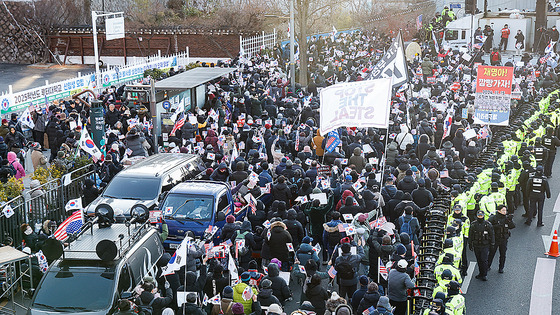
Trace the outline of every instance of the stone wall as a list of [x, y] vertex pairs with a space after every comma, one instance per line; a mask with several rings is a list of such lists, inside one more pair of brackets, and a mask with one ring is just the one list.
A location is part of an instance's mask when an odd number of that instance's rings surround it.
[[29, 20], [24, 17], [29, 16], [29, 6], [22, 2], [1, 1], [0, 5], [0, 41], [0, 63], [7, 63], [26, 64], [39, 62], [43, 56], [44, 52], [44, 48], [39, 35], [41, 31], [25, 22]]

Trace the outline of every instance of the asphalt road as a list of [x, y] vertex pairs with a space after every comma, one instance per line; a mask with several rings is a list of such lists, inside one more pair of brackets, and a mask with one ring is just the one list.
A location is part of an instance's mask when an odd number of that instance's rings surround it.
[[72, 78], [77, 77], [78, 72], [82, 72], [82, 74], [93, 72], [93, 68], [89, 66], [72, 65], [66, 66], [57, 66], [45, 67], [14, 64], [0, 64], [0, 94], [8, 91], [9, 84], [13, 86], [13, 92], [19, 92], [28, 89], [38, 87], [45, 85], [45, 80], [49, 80], [50, 83], [61, 81]]
[[[507, 256], [503, 275], [498, 273], [499, 254], [497, 252], [492, 265], [492, 269], [488, 274], [488, 281], [484, 282], [473, 278], [479, 273], [476, 267], [466, 294], [467, 314], [529, 314], [530, 305], [537, 258], [555, 259], [547, 257], [544, 253], [549, 249], [550, 243], [547, 242], [546, 251], [541, 235], [550, 235], [557, 212], [553, 212], [556, 200], [560, 198], [560, 163], [557, 155], [553, 169], [553, 176], [549, 180], [551, 191], [551, 198], [545, 201], [543, 216], [544, 227], [536, 227], [536, 219], [531, 226], [524, 225], [525, 219], [522, 215], [524, 210], [522, 205], [515, 211], [514, 218], [516, 226], [512, 231], [508, 244]], [[551, 314], [560, 314], [558, 310], [560, 294], [560, 272], [556, 271], [554, 275], [552, 299], [552, 310], [557, 309]], [[468, 251], [469, 261], [476, 261], [473, 252]], [[551, 278], [551, 274], [546, 276]]]

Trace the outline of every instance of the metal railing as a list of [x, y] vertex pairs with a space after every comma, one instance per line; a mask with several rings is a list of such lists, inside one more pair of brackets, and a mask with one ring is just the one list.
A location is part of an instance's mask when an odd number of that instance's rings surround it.
[[263, 31], [261, 35], [254, 36], [252, 37], [244, 38], [240, 35], [240, 48], [243, 52], [246, 57], [251, 57], [257, 54], [262, 50], [266, 48], [272, 49], [276, 43], [276, 29], [273, 33], [267, 34]]
[[22, 242], [23, 235], [20, 229], [21, 224], [26, 223], [34, 227], [36, 223], [40, 224], [46, 220], [53, 220], [60, 224], [67, 217], [65, 207], [66, 203], [70, 200], [82, 197], [82, 184], [85, 179], [90, 178], [94, 179], [95, 173], [93, 163], [79, 168], [64, 175], [72, 178], [69, 184], [64, 185], [62, 178], [58, 179], [54, 179], [36, 188], [28, 190], [27, 194], [19, 196], [7, 202], [4, 206], [9, 205], [14, 210], [14, 215], [9, 218], [4, 216], [0, 217], [0, 228], [2, 240], [9, 235], [14, 241], [14, 245], [17, 246]]

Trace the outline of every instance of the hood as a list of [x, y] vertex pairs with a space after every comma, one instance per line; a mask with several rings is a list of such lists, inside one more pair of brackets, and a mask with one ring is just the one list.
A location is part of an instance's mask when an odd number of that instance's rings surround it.
[[261, 289], [258, 295], [259, 298], [262, 298], [267, 299], [271, 297], [273, 293], [272, 290], [273, 289]]
[[196, 282], [197, 278], [196, 273], [192, 271], [188, 271], [186, 274], [186, 277], [187, 289], [191, 284], [193, 287]]
[[377, 307], [382, 307], [386, 309], [386, 310], [390, 310], [391, 308], [391, 306], [389, 302], [389, 298], [386, 296], [381, 296], [379, 299], [378, 304], [377, 302]]
[[7, 158], [9, 163], [13, 163], [16, 159], [17, 161], [17, 157], [16, 153], [10, 151], [9, 153], [8, 151]]
[[391, 142], [388, 146], [388, 150], [396, 151], [397, 149], [397, 144], [395, 142]]
[[240, 283], [238, 284], [233, 287], [234, 291], [235, 292], [241, 295], [245, 289], [248, 285], [245, 283]]
[[354, 152], [353, 150], [354, 155], [359, 156], [361, 155], [361, 151], [360, 147], [358, 147], [354, 148]]
[[404, 192], [400, 190], [397, 190], [393, 199], [402, 200], [404, 197]]
[[280, 272], [278, 265], [274, 263], [270, 263], [268, 266], [268, 274], [269, 278], [271, 277], [275, 277], [279, 276], [279, 272]]
[[215, 131], [213, 129], [209, 129], [211, 130], [208, 130], [207, 137], [215, 137], [216, 135]]
[[300, 247], [298, 251], [303, 253], [312, 251], [313, 249], [313, 248], [310, 244], [306, 243], [302, 243], [300, 246]]
[[400, 234], [400, 239], [402, 244], [404, 245], [408, 245], [410, 242], [410, 236], [406, 233], [404, 232]]
[[404, 176], [404, 177], [402, 181], [406, 183], [410, 183], [414, 181], [411, 175], [408, 175]]
[[354, 204], [354, 198], [350, 196], [346, 198], [345, 201], [344, 205], [347, 206], [353, 206]]
[[34, 189], [40, 186], [41, 185], [39, 181], [40, 180], [35, 180], [37, 179], [33, 180], [30, 183], [30, 189]]
[[408, 131], [409, 131], [407, 126], [403, 124], [403, 125], [400, 126], [400, 129], [401, 133], [408, 133]]
[[338, 231], [339, 230], [338, 227], [339, 222], [333, 221], [331, 222], [322, 224], [325, 231], [329, 233]]
[[348, 196], [354, 197], [354, 196], [353, 192], [349, 190], [345, 190], [342, 195], [342, 196], [341, 200], [345, 201]]
[[219, 170], [223, 169], [227, 169], [227, 167], [226, 163], [223, 162], [219, 164], [218, 169]]
[[421, 143], [425, 143], [427, 144], [429, 140], [429, 138], [426, 134], [422, 134], [419, 139], [420, 144]]
[[366, 200], [373, 200], [375, 197], [372, 191], [368, 190], [364, 190], [362, 194], [365, 201]]
[[154, 297], [154, 296], [151, 292], [145, 291], [143, 291], [140, 296], [141, 301], [145, 304], [148, 304]]
[[296, 210], [292, 209], [291, 209], [287, 211], [287, 218], [290, 220], [295, 220], [297, 218], [297, 214]]
[[273, 222], [270, 227], [271, 230], [277, 227], [281, 227], [284, 230], [288, 229], [287, 228], [285, 224], [281, 221], [275, 221], [277, 222]]
[[252, 231], [251, 222], [249, 221], [243, 221], [242, 225], [241, 226], [241, 231], [245, 232], [246, 231], [250, 231], [248, 232]]

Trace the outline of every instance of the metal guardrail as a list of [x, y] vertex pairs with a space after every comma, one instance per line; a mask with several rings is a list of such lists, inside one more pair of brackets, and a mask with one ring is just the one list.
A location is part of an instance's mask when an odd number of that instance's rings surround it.
[[3, 239], [9, 236], [14, 240], [14, 245], [17, 246], [22, 242], [23, 235], [20, 229], [21, 224], [26, 223], [33, 227], [37, 223], [41, 223], [46, 220], [53, 220], [60, 224], [67, 217], [65, 207], [66, 203], [70, 200], [82, 197], [82, 182], [87, 178], [93, 178], [96, 174], [92, 163], [64, 175], [70, 174], [72, 181], [65, 186], [62, 179], [54, 179], [34, 189], [27, 191], [28, 196], [22, 195], [15, 198], [7, 202], [4, 206], [10, 205], [14, 211], [14, 215], [9, 218], [4, 216], [0, 217], [0, 230], [2, 234], [0, 236]]

